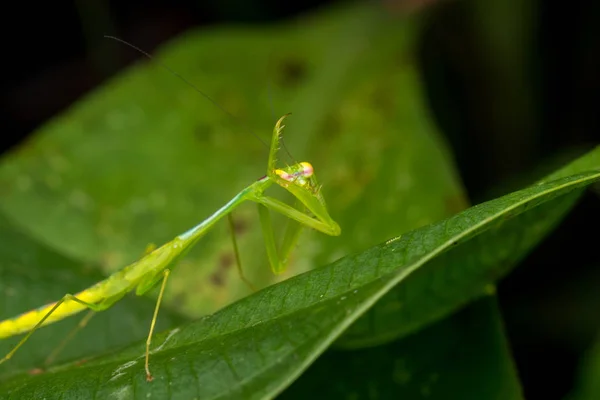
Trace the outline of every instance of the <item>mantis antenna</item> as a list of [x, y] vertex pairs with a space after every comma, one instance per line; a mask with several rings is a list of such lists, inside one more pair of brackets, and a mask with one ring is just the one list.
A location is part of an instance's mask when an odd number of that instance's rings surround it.
[[[225, 109], [217, 102], [191, 82], [164, 63], [146, 51], [120, 38], [109, 35], [104, 35], [104, 38], [111, 39], [121, 43], [137, 51], [149, 59], [156, 63], [190, 87], [218, 108], [235, 121], [239, 126], [243, 126], [252, 135], [262, 143], [265, 147], [269, 148], [269, 145], [259, 136], [253, 131], [244, 125], [239, 118]], [[281, 144], [284, 150], [293, 162], [295, 165], [297, 162], [288, 149], [283, 140], [281, 140]], [[269, 84], [269, 97], [271, 101], [271, 111], [274, 116], [274, 110], [272, 104], [272, 92]]]

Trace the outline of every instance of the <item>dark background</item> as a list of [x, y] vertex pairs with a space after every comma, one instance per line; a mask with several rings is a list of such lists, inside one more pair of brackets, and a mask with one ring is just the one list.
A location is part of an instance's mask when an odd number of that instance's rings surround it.
[[[502, 0], [488, 1], [411, 1], [382, 1], [389, 13], [417, 7], [426, 26], [418, 51], [430, 101], [440, 128], [450, 141], [464, 183], [473, 204], [528, 183], [599, 143], [600, 67], [600, 3], [586, 1], [562, 2]], [[118, 1], [84, 0], [69, 2], [12, 3], [3, 10], [2, 39], [4, 54], [0, 79], [2, 133], [0, 145], [3, 153], [24, 140], [34, 129], [141, 55], [102, 37], [105, 33], [123, 38], [150, 52], [164, 41], [188, 29], [226, 23], [262, 24], [295, 16], [331, 2], [315, 0], [293, 1], [257, 0], [195, 1]], [[562, 398], [573, 385], [581, 358], [600, 328], [600, 258], [597, 251], [600, 216], [599, 190], [589, 191], [568, 218], [498, 287], [507, 332], [527, 399]]]

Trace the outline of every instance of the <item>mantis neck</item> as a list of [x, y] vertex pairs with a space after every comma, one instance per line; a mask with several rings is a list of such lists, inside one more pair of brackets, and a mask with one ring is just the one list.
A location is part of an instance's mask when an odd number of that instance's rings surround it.
[[264, 177], [244, 189], [237, 194], [228, 202], [222, 207], [202, 222], [177, 237], [183, 241], [193, 243], [203, 236], [206, 231], [222, 218], [234, 210], [238, 206], [245, 201], [257, 196], [261, 196], [263, 191], [274, 182], [267, 177]]

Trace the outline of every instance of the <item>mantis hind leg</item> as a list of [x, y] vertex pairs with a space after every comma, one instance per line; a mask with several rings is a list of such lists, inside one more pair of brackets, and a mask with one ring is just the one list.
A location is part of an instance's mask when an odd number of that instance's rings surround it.
[[80, 321], [67, 335], [61, 342], [49, 355], [45, 360], [44, 365], [47, 366], [51, 364], [62, 351], [70, 341], [74, 338], [76, 334], [86, 326], [94, 315], [96, 315], [96, 311], [90, 309], [88, 312]]
[[256, 292], [256, 288], [251, 281], [246, 278], [243, 272], [240, 255], [239, 252], [239, 248], [237, 242], [235, 230], [235, 224], [233, 220], [232, 213], [228, 213], [228, 219], [231, 236], [232, 242], [238, 274], [242, 281], [254, 292]]
[[155, 324], [157, 319], [158, 313], [168, 278], [170, 274], [170, 270], [166, 268], [163, 272], [163, 278], [160, 290], [153, 315], [149, 332], [146, 343], [145, 362], [146, 379], [149, 383], [154, 379], [150, 371], [149, 366], [150, 347], [153, 333], [155, 328]]
[[107, 304], [103, 302], [99, 304], [94, 304], [85, 302], [70, 294], [66, 294], [50, 309], [30, 331], [0, 360], [0, 364], [4, 363], [14, 356], [14, 355], [18, 350], [31, 336], [37, 329], [41, 327], [46, 320], [66, 301], [69, 300], [74, 301], [94, 311], [101, 311], [109, 307], [113, 303]]

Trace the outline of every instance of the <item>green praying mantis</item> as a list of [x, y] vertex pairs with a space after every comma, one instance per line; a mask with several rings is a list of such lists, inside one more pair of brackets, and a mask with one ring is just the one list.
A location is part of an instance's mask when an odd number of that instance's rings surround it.
[[[224, 217], [228, 216], [230, 227], [234, 226], [231, 212], [245, 201], [256, 202], [268, 259], [272, 270], [276, 275], [285, 271], [289, 255], [297, 242], [301, 231], [305, 226], [332, 236], [340, 235], [341, 228], [330, 216], [312, 165], [306, 161], [279, 168], [277, 155], [282, 142], [283, 123], [288, 113], [278, 120], [274, 128], [270, 145], [266, 175], [243, 189], [216, 212], [186, 232], [157, 248], [149, 248], [144, 257], [114, 273], [105, 279], [76, 294], [66, 294], [59, 300], [11, 318], [0, 321], [0, 339], [27, 333], [0, 361], [0, 365], [9, 360], [37, 329], [89, 309], [88, 313], [79, 324], [75, 331], [71, 332], [49, 357], [54, 357], [78, 329], [83, 328], [95, 313], [109, 308], [134, 289], [137, 296], [143, 295], [160, 283], [160, 288], [146, 341], [145, 360], [145, 372], [148, 383], [153, 380], [149, 362], [152, 337], [166, 284], [174, 266], [211, 227]], [[278, 212], [290, 219], [281, 242], [278, 246], [271, 221], [270, 211]], [[264, 192], [275, 183], [295, 196], [295, 204], [291, 205], [269, 196]], [[232, 240], [240, 277], [250, 285], [243, 275], [235, 235], [232, 228]], [[136, 48], [148, 57], [148, 54]]]

